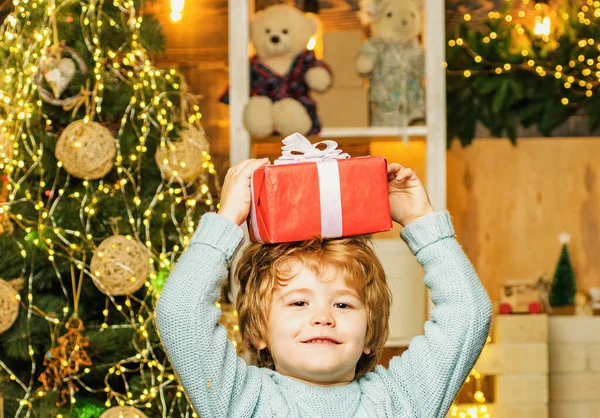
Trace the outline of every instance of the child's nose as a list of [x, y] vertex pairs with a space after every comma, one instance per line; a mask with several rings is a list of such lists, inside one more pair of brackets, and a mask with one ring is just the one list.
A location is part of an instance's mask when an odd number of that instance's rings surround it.
[[335, 322], [332, 316], [328, 314], [322, 314], [324, 313], [314, 316], [312, 322], [312, 325], [317, 326], [326, 326], [331, 327], [335, 326]]

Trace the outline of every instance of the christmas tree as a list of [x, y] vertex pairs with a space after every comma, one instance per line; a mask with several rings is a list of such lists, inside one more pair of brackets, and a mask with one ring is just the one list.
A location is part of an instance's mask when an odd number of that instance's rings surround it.
[[83, 417], [150, 416], [194, 416], [161, 346], [152, 318], [156, 300], [172, 266], [186, 247], [202, 213], [214, 209], [218, 183], [195, 96], [190, 93], [177, 71], [154, 68], [148, 54], [161, 51], [165, 42], [157, 21], [143, 14], [141, 0], [96, 1], [16, 0], [0, 31], [0, 168], [2, 172], [0, 202], [0, 385], [6, 416]]
[[562, 248], [560, 257], [555, 271], [549, 299], [551, 307], [562, 307], [574, 305], [574, 302], [576, 290], [575, 275], [571, 263], [567, 245], [569, 240], [569, 234], [561, 234], [561, 238]]

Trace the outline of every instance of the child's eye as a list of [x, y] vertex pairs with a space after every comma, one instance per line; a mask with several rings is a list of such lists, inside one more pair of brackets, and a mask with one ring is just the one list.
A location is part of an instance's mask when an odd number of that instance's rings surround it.
[[341, 309], [346, 309], [351, 308], [351, 305], [344, 303], [336, 303], [335, 306]]
[[292, 303], [291, 302], [291, 306], [295, 306], [300, 307], [305, 306], [308, 304], [304, 301], [296, 301]]

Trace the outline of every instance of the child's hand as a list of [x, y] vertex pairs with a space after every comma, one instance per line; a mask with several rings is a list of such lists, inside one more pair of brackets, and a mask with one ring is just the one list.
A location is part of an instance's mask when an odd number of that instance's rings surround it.
[[397, 163], [388, 164], [388, 187], [391, 216], [394, 221], [400, 224], [404, 227], [409, 223], [425, 215], [434, 211], [432, 207], [427, 194], [421, 182], [414, 172], [414, 171]]
[[251, 198], [250, 179], [253, 171], [261, 166], [270, 164], [268, 158], [258, 160], [254, 159], [245, 160], [238, 163], [229, 169], [226, 175], [222, 189], [220, 207], [218, 213], [238, 225], [241, 225], [246, 219], [250, 210]]

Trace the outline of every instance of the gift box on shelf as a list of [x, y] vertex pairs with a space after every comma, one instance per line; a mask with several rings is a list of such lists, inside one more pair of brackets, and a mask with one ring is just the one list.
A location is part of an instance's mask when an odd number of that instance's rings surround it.
[[[277, 243], [307, 240], [319, 236], [330, 238], [374, 233], [392, 230], [387, 183], [387, 161], [382, 157], [364, 157], [352, 158], [338, 150], [335, 141], [323, 141], [313, 145], [301, 135], [296, 133], [284, 139], [283, 154], [273, 165], [264, 166], [254, 171], [251, 181], [252, 199], [248, 226], [251, 242]], [[317, 149], [318, 145], [326, 145], [324, 150]]]

